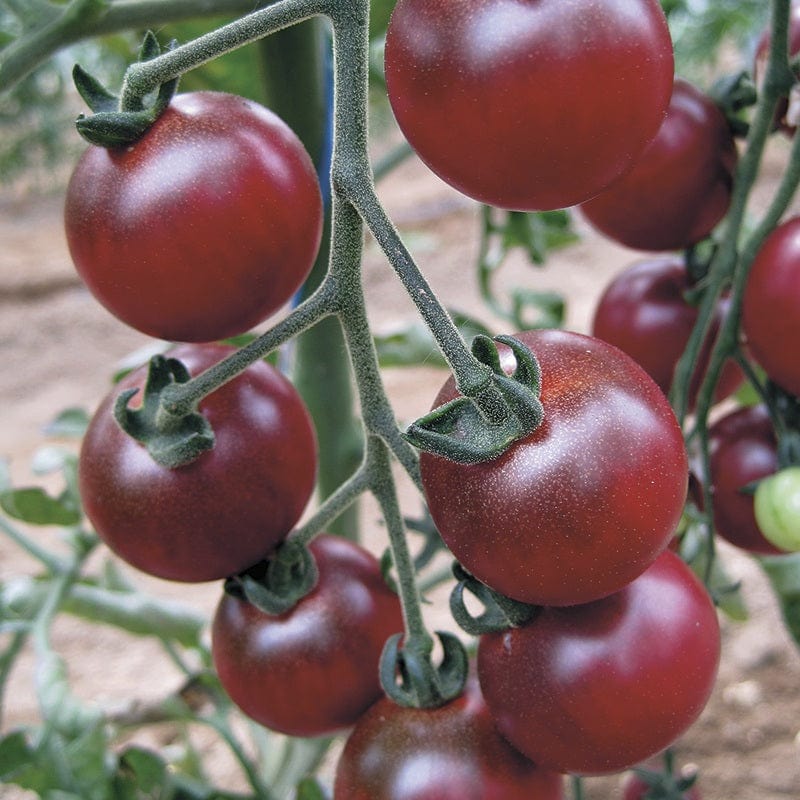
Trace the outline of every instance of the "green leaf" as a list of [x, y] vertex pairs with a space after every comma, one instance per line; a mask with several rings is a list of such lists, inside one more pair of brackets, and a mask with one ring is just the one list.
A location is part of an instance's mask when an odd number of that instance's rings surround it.
[[317, 779], [309, 777], [304, 779], [298, 784], [297, 789], [296, 800], [328, 800], [328, 795]]
[[[374, 339], [380, 366], [384, 368], [414, 366], [428, 366], [447, 369], [447, 364], [440, 352], [433, 337], [427, 327], [422, 322], [415, 322], [390, 334], [376, 335]], [[450, 310], [451, 317], [467, 343], [479, 335], [491, 337], [491, 332], [478, 320], [464, 313]]]
[[770, 581], [772, 588], [778, 600], [786, 627], [796, 643], [800, 648], [800, 553], [793, 553], [785, 556], [763, 557], [758, 560]]
[[144, 748], [133, 746], [128, 748], [120, 755], [113, 781], [113, 797], [117, 800], [157, 800], [168, 796], [166, 789], [171, 781], [166, 763], [157, 753]]
[[42, 796], [47, 792], [58, 788], [58, 778], [52, 766], [41, 760], [37, 755], [36, 749], [31, 746], [24, 732], [20, 731], [13, 731], [0, 740], [0, 784], [14, 784], [19, 787], [33, 791]]
[[70, 407], [60, 412], [45, 428], [45, 434], [50, 437], [59, 438], [78, 439], [82, 438], [88, 426], [90, 419], [89, 415], [86, 410], [78, 407]]
[[18, 489], [6, 489], [0, 493], [0, 507], [11, 517], [30, 524], [41, 525], [74, 526], [81, 521], [81, 514], [79, 509], [75, 507], [72, 497], [67, 492], [56, 498], [49, 495], [38, 486]]
[[16, 730], [6, 735], [0, 742], [0, 781], [5, 782], [12, 781], [15, 774], [27, 763], [32, 759], [32, 751], [24, 731]]
[[[719, 553], [715, 553], [714, 559], [708, 579], [707, 587], [718, 608], [732, 620], [741, 622], [748, 620], [748, 611], [742, 594], [740, 585], [729, 576]], [[680, 555], [701, 580], [706, 580], [708, 557], [705, 528], [702, 524], [693, 524], [688, 527], [681, 540]]]

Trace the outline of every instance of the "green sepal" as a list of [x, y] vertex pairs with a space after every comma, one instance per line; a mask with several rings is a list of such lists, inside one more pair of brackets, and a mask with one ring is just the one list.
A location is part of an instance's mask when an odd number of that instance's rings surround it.
[[162, 399], [164, 391], [174, 385], [188, 382], [190, 376], [184, 365], [176, 359], [156, 355], [151, 359], [141, 407], [137, 409], [129, 408], [130, 399], [138, 393], [139, 389], [129, 389], [120, 393], [114, 407], [114, 417], [123, 430], [142, 444], [157, 463], [167, 468], [174, 469], [192, 462], [214, 446], [214, 433], [205, 417], [198, 410], [185, 415], [173, 415], [165, 408]]
[[[168, 107], [178, 87], [179, 79], [175, 78], [160, 85], [155, 99], [151, 105], [144, 107], [143, 98], [135, 96], [118, 97], [77, 64], [73, 70], [73, 80], [79, 93], [93, 113], [89, 116], [79, 115], [75, 123], [79, 134], [92, 145], [114, 149], [126, 147], [140, 139]], [[149, 30], [145, 35], [139, 54], [139, 62], [149, 61], [162, 54], [162, 50], [154, 34]], [[168, 44], [167, 51], [173, 49], [177, 43], [173, 40]]]
[[[514, 627], [520, 627], [533, 619], [541, 608], [505, 597], [479, 581], [462, 567], [458, 562], [454, 562], [452, 569], [457, 582], [452, 591], [449, 600], [451, 613], [457, 624], [468, 634], [478, 636], [487, 633], [501, 632]], [[464, 591], [468, 591], [484, 606], [484, 611], [477, 617], [470, 613], [464, 601]]]
[[[492, 369], [490, 384], [473, 398], [459, 397], [437, 408], [411, 425], [405, 433], [406, 440], [418, 448], [461, 463], [479, 463], [499, 456], [514, 442], [534, 431], [543, 420], [543, 410], [540, 399], [541, 373], [538, 363], [528, 347], [514, 337], [498, 336], [494, 340], [480, 334], [474, 338], [472, 350], [476, 358]], [[517, 367], [510, 377], [503, 371], [495, 342], [500, 342], [510, 347], [517, 361]]]
[[291, 610], [295, 605], [312, 591], [317, 584], [319, 575], [317, 565], [308, 547], [292, 541], [284, 541], [269, 560], [256, 565], [248, 571], [230, 577], [225, 583], [225, 591], [246, 600], [264, 613], [273, 616], [279, 616]]
[[381, 684], [388, 697], [401, 706], [420, 708], [433, 708], [441, 706], [460, 695], [465, 684], [469, 668], [467, 652], [459, 638], [452, 633], [436, 631], [444, 654], [437, 668], [431, 662], [432, 641], [427, 637], [411, 637], [404, 643], [402, 634], [396, 634], [387, 640], [380, 659], [379, 671]]
[[118, 110], [118, 98], [93, 76], [84, 70], [80, 65], [76, 64], [73, 68], [72, 75], [74, 84], [80, 96], [94, 113], [109, 112]]

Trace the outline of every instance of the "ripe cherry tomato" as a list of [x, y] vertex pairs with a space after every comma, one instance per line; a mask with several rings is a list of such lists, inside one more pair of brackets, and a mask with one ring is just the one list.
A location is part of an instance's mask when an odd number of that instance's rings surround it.
[[[765, 79], [771, 41], [771, 31], [767, 29], [762, 32], [756, 48], [753, 71], [753, 75], [756, 86], [760, 89]], [[789, 114], [790, 108], [789, 98], [784, 98], [779, 102], [775, 117], [775, 126], [786, 134], [792, 136], [796, 130], [797, 124], [796, 116], [798, 109], [792, 109], [792, 114]], [[789, 55], [793, 57], [800, 53], [800, 4], [795, 0], [791, 5], [789, 21]], [[787, 115], [794, 117], [790, 120]]]
[[563, 800], [563, 783], [561, 775], [537, 767], [513, 748], [497, 733], [475, 679], [470, 677], [462, 696], [437, 709], [420, 709], [400, 707], [387, 698], [379, 701], [356, 725], [339, 760], [335, 779], [334, 800]]
[[[592, 334], [620, 348], [640, 364], [666, 394], [670, 391], [676, 365], [685, 348], [698, 316], [698, 309], [686, 301], [685, 294], [691, 286], [684, 261], [680, 256], [664, 255], [637, 262], [622, 272], [606, 287], [598, 303], [593, 319]], [[690, 396], [693, 406], [701, 382], [708, 365], [711, 347], [727, 307], [726, 303], [720, 305], [707, 343], [702, 349], [690, 387]], [[714, 397], [718, 402], [733, 393], [745, 379], [737, 365], [730, 360], [723, 369]]]
[[755, 521], [753, 495], [740, 491], [750, 484], [772, 474], [778, 469], [777, 444], [768, 411], [760, 405], [737, 410], [726, 415], [714, 423], [709, 430], [710, 465], [715, 529], [719, 535], [736, 546], [753, 553], [764, 554], [776, 554], [782, 552], [764, 537]]
[[[80, 451], [79, 466], [80, 492], [86, 513], [104, 542], [128, 563], [149, 574], [176, 581], [197, 582], [224, 578], [244, 570], [267, 556], [287, 535], [303, 511], [315, 484], [316, 440], [308, 412], [292, 384], [266, 362], [258, 362], [201, 401], [199, 407], [212, 426], [216, 436], [214, 447], [187, 465], [171, 470], [156, 463], [142, 445], [122, 431], [112, 416], [112, 407], [120, 391], [145, 384], [146, 366], [130, 374], [104, 399], [91, 421]], [[168, 355], [181, 360], [193, 375], [203, 371], [234, 351], [225, 345], [180, 345]]]
[[672, 44], [663, 11], [655, 0], [582, 0], [566, 3], [560, 0], [399, 0], [388, 25], [385, 52], [385, 70], [389, 99], [400, 127], [417, 154], [437, 175], [464, 194], [490, 205], [522, 210], [563, 208], [583, 201], [602, 190], [631, 166], [656, 134], [669, 101], [673, 78]]
[[72, 258], [81, 277], [95, 297], [121, 321], [149, 335], [166, 340], [197, 342], [221, 339], [245, 332], [271, 315], [293, 295], [308, 274], [320, 245], [322, 218], [321, 194], [313, 165], [297, 136], [274, 113], [251, 101], [225, 93], [199, 92], [175, 96], [170, 106], [142, 138], [129, 147], [111, 150], [92, 145], [80, 158], [68, 186], [65, 209], [66, 234]]
[[308, 737], [330, 734], [353, 724], [382, 694], [377, 667], [386, 639], [404, 629], [399, 597], [385, 584], [378, 560], [360, 546], [342, 538], [322, 534], [309, 546], [320, 573], [316, 587], [293, 608], [279, 616], [270, 616], [245, 600], [225, 593], [218, 606], [212, 625], [212, 654], [219, 677], [230, 697], [247, 715], [268, 728], [291, 735]]
[[[570, 605], [594, 600], [617, 591], [645, 570], [668, 544], [681, 516], [687, 492], [688, 466], [681, 431], [666, 398], [649, 376], [626, 354], [601, 340], [570, 332], [537, 330], [515, 335], [537, 356], [542, 372], [543, 423], [533, 433], [513, 444], [503, 455], [488, 462], [465, 466], [425, 452], [421, 457], [422, 481], [432, 517], [449, 549], [471, 574], [501, 593], [529, 604]], [[433, 405], [440, 405], [457, 395], [452, 379], [446, 383]]]
[[754, 513], [759, 529], [767, 540], [784, 551], [793, 552], [800, 550], [800, 465], [783, 469], [760, 482], [756, 490], [754, 501]]
[[797, 343], [800, 338], [800, 218], [796, 217], [783, 223], [771, 232], [760, 249], [752, 266], [743, 294], [742, 323], [748, 346], [753, 356], [773, 381], [792, 394], [800, 395], [800, 361], [797, 357]]
[[[653, 788], [645, 781], [635, 773], [629, 773], [626, 777], [623, 788], [622, 800], [655, 800], [665, 796], [662, 794], [657, 794], [653, 792]], [[671, 794], [664, 800], [675, 800], [679, 797], [683, 800], [702, 800], [702, 796], [695, 783], [689, 789], [680, 794], [676, 788], [675, 794]]]
[[716, 611], [704, 587], [679, 557], [667, 550], [638, 578], [616, 594], [593, 603], [567, 608], [544, 608], [525, 626], [480, 637], [477, 666], [483, 694], [500, 732], [523, 753], [542, 766], [559, 771], [583, 774], [603, 774], [623, 770], [663, 750], [692, 724], [705, 706], [713, 687], [719, 660], [720, 637]]
[[631, 248], [652, 251], [683, 249], [705, 238], [725, 215], [730, 205], [737, 154], [733, 137], [725, 117], [709, 97], [684, 80], [677, 79], [667, 114], [656, 137], [626, 174], [607, 189], [580, 207], [584, 215], [592, 225], [609, 238]]

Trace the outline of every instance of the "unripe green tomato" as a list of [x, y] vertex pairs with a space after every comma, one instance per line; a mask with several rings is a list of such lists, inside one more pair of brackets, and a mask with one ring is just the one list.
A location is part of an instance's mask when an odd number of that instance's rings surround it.
[[754, 508], [757, 523], [763, 535], [776, 546], [787, 551], [800, 551], [800, 465], [783, 469], [760, 482], [755, 493]]

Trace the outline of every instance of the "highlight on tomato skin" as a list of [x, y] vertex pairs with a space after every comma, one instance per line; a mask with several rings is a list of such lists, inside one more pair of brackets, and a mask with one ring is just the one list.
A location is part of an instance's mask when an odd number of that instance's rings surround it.
[[512, 747], [496, 730], [481, 694], [477, 679], [471, 675], [461, 696], [438, 708], [430, 709], [404, 708], [386, 698], [379, 700], [358, 722], [348, 738], [337, 765], [333, 800], [564, 800], [563, 777], [558, 773], [538, 767]]
[[399, 0], [389, 22], [386, 38], [385, 69], [388, 96], [398, 124], [414, 150], [428, 167], [451, 186], [472, 198], [497, 207], [520, 210], [545, 210], [573, 206], [599, 193], [629, 168], [656, 134], [668, 105], [675, 70], [672, 43], [664, 14], [656, 0], [574, 0], [566, 4], [563, 0]]
[[269, 729], [294, 736], [313, 737], [337, 733], [353, 725], [382, 694], [377, 667], [386, 639], [404, 630], [400, 598], [386, 585], [378, 560], [363, 547], [341, 537], [321, 533], [309, 546], [320, 573], [315, 587], [290, 610], [277, 616], [265, 614], [245, 599], [225, 593], [218, 604], [212, 624], [212, 656], [222, 684], [233, 701], [247, 715]]
[[[199, 409], [215, 430], [214, 448], [176, 470], [158, 465], [142, 445], [122, 430], [111, 413], [120, 391], [144, 386], [148, 367], [133, 371], [108, 394], [95, 412], [83, 441], [79, 458], [79, 484], [85, 512], [102, 540], [121, 558], [141, 571], [170, 581], [193, 582], [220, 580], [249, 568], [267, 555], [287, 536], [307, 505], [316, 481], [317, 451], [315, 431], [309, 413], [295, 388], [278, 370], [261, 360], [199, 402]], [[215, 344], [186, 344], [173, 348], [167, 355], [180, 360], [194, 376], [236, 351], [233, 347]]]
[[295, 133], [275, 113], [252, 101], [223, 92], [193, 92], [177, 95], [148, 131], [131, 146], [112, 150], [90, 145], [74, 169], [66, 193], [64, 217], [68, 247], [78, 273], [94, 297], [122, 322], [148, 335], [171, 342], [210, 342], [242, 334], [265, 320], [289, 301], [308, 275], [320, 248], [323, 214], [321, 193], [313, 162]]
[[[540, 363], [544, 421], [533, 433], [516, 442], [499, 458], [473, 465], [458, 464], [424, 452], [420, 458], [422, 481], [431, 516], [451, 552], [473, 576], [502, 594], [528, 604], [564, 606], [587, 602], [612, 594], [642, 573], [668, 545], [683, 513], [688, 483], [688, 465], [682, 432], [663, 392], [638, 364], [619, 349], [596, 338], [561, 330], [534, 330], [514, 335], [529, 347]], [[433, 405], [438, 406], [458, 395], [452, 378], [442, 388]]]
[[563, 608], [544, 608], [531, 622], [508, 631], [481, 635], [478, 653], [478, 672], [482, 691], [499, 730], [516, 748], [543, 767], [574, 774], [597, 775], [622, 771], [664, 750], [692, 725], [707, 703], [714, 685], [720, 656], [720, 633], [716, 610], [704, 586], [681, 559], [668, 549], [639, 577], [613, 596], [587, 604]]
[[653, 252], [685, 249], [707, 237], [727, 213], [732, 197], [734, 176], [738, 158], [735, 141], [725, 116], [707, 95], [683, 79], [676, 79], [667, 114], [655, 138], [627, 172], [607, 188], [580, 206], [581, 213], [595, 229], [612, 240], [630, 248]]

